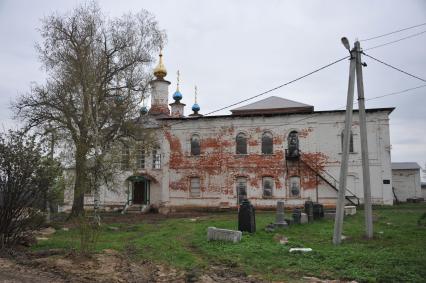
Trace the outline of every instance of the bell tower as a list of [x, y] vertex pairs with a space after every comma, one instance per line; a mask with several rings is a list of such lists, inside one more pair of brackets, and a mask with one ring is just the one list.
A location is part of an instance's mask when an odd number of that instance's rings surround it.
[[155, 67], [154, 72], [155, 79], [150, 82], [152, 91], [151, 96], [151, 106], [148, 114], [156, 115], [163, 114], [170, 115], [170, 110], [168, 106], [168, 88], [171, 83], [163, 78], [167, 75], [167, 71], [164, 65], [162, 51], [160, 51], [158, 65]]

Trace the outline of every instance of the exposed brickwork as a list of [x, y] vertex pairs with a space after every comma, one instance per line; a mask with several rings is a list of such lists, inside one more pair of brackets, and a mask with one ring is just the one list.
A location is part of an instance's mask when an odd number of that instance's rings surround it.
[[[182, 177], [178, 180], [173, 180], [170, 184], [170, 190], [185, 191], [189, 190], [188, 176], [199, 176], [203, 179], [215, 178], [222, 181], [221, 185], [211, 182], [202, 188], [202, 192], [214, 192], [233, 196], [235, 183], [237, 177], [247, 177], [250, 190], [262, 190], [262, 177], [270, 177], [274, 179], [276, 191], [284, 189], [286, 180], [291, 176], [301, 176], [301, 186], [303, 190], [316, 189], [318, 182], [315, 172], [301, 162], [286, 162], [283, 147], [284, 136], [274, 136], [273, 142], [274, 146], [274, 154], [264, 155], [259, 152], [249, 151], [248, 155], [235, 155], [235, 131], [233, 127], [222, 127], [214, 137], [201, 137], [201, 156], [190, 156], [182, 147], [182, 141], [169, 131], [165, 131], [165, 136], [170, 145], [170, 152], [169, 169]], [[303, 153], [304, 160], [318, 171], [323, 170], [329, 159], [323, 152]], [[251, 136], [262, 133], [262, 129], [256, 127], [248, 136], [248, 147], [260, 147], [260, 140]], [[312, 127], [301, 130], [302, 137], [306, 138], [312, 131]]]

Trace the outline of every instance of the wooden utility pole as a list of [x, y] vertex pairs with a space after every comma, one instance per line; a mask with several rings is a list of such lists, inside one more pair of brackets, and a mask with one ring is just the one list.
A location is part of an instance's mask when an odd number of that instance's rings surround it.
[[357, 88], [358, 96], [359, 118], [360, 126], [361, 148], [362, 160], [363, 178], [364, 200], [365, 223], [366, 235], [367, 238], [373, 238], [373, 230], [372, 209], [371, 198], [370, 175], [369, 165], [368, 150], [367, 133], [366, 120], [365, 103], [364, 94], [363, 77], [362, 70], [363, 64], [361, 60], [361, 49], [359, 41], [355, 41], [355, 47], [354, 47], [356, 55], [356, 68]]
[[[356, 64], [356, 60], [355, 56], [356, 50], [352, 49], [350, 52], [351, 56], [350, 58], [349, 77], [347, 99], [347, 103], [345, 121], [345, 128], [343, 134], [343, 143], [341, 165], [339, 182], [338, 201], [337, 199], [334, 230], [333, 239], [333, 244], [337, 245], [341, 243], [341, 238], [344, 214], [345, 198], [347, 178], [349, 153], [350, 137], [352, 122], [353, 105], [354, 95], [355, 70]], [[347, 44], [347, 48], [349, 48], [349, 44]]]

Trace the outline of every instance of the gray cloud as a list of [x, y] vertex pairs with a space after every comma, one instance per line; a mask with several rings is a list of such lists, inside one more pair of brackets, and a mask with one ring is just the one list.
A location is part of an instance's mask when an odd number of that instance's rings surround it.
[[[196, 83], [199, 88], [199, 103], [204, 113], [256, 94], [290, 80], [348, 54], [340, 43], [340, 36], [346, 36], [353, 42], [357, 36], [362, 39], [420, 23], [426, 22], [426, 1], [420, 1], [303, 1], [198, 1], [194, 0], [178, 1], [117, 1], [110, 0], [99, 2], [104, 12], [112, 17], [131, 11], [136, 12], [143, 8], [153, 13], [167, 32], [169, 40], [165, 50], [165, 63], [169, 72], [168, 79], [172, 81], [171, 92], [175, 85], [175, 72], [180, 69], [182, 76], [181, 88], [188, 111], [193, 101], [193, 87]], [[3, 124], [12, 125], [9, 101], [16, 98], [18, 94], [28, 91], [31, 80], [41, 82], [44, 78], [33, 43], [41, 38], [35, 28], [41, 25], [39, 19], [55, 11], [64, 12], [80, 1], [22, 1], [2, 0], [0, 4], [0, 78], [0, 118]], [[382, 107], [395, 106], [396, 110], [391, 115], [391, 140], [393, 144], [392, 159], [396, 161], [415, 161], [424, 166], [426, 159], [425, 128], [426, 116], [426, 87], [403, 95], [368, 101], [367, 107]], [[315, 105], [316, 110], [333, 109], [345, 106], [348, 70], [348, 62], [341, 63], [272, 94]], [[426, 52], [426, 34], [366, 52], [421, 77], [426, 77]], [[366, 97], [373, 97], [423, 84], [364, 57], [369, 66], [364, 70]], [[426, 29], [425, 25], [414, 30], [381, 39], [361, 43], [366, 48]], [[220, 114], [229, 113], [223, 110]]]

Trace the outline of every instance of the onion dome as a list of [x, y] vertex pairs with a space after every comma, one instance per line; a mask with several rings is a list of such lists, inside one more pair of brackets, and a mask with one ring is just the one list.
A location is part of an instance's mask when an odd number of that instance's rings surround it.
[[192, 107], [192, 111], [197, 112], [201, 111], [200, 110], [200, 106], [196, 103], [194, 103], [194, 105]]
[[148, 113], [148, 108], [146, 106], [142, 106], [139, 111], [141, 115], [144, 115]]
[[198, 114], [198, 111], [200, 111], [200, 107], [197, 102], [197, 98], [198, 92], [197, 86], [195, 86], [195, 96], [194, 103], [192, 107], [192, 111], [196, 114]]
[[159, 59], [158, 65], [154, 68], [154, 74], [157, 78], [158, 79], [162, 79], [167, 75], [167, 71], [164, 65], [162, 57], [163, 57], [162, 52], [162, 50], [160, 50]]
[[178, 69], [177, 74], [177, 83], [176, 90], [172, 97], [175, 101], [175, 102], [179, 102], [182, 98], [183, 97], [180, 91], [179, 92], [180, 77], [180, 73]]
[[182, 98], [183, 97], [179, 90], [175, 90], [177, 91], [173, 94], [172, 98], [177, 102], [179, 102]]

